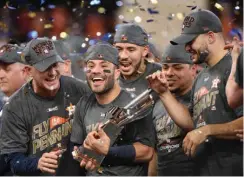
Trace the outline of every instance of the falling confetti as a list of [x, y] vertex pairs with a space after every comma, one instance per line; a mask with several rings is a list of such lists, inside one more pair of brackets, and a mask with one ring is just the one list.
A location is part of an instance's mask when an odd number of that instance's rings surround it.
[[145, 21], [148, 23], [153, 22], [155, 20], [153, 19], [149, 19]]
[[187, 7], [192, 9], [190, 10], [194, 10], [198, 7], [196, 6], [187, 6]]
[[146, 11], [146, 9], [142, 7], [138, 8], [141, 10], [139, 11]]
[[130, 22], [125, 21], [122, 21], [122, 23], [128, 23]]
[[153, 8], [149, 8], [147, 9], [150, 14], [159, 14], [159, 11], [155, 10], [151, 9]]

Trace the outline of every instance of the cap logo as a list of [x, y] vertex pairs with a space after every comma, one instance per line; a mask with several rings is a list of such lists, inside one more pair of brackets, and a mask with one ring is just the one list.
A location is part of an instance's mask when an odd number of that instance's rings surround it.
[[10, 52], [16, 48], [13, 46], [7, 45], [3, 45], [0, 49], [0, 55], [2, 55], [6, 52]]
[[192, 22], [196, 21], [195, 20], [194, 17], [188, 16], [186, 16], [183, 23], [182, 30], [183, 31], [185, 27], [186, 27], [190, 28], [192, 24]]
[[37, 55], [44, 55], [49, 53], [51, 51], [49, 50], [54, 50], [54, 49], [53, 45], [51, 41], [47, 41], [40, 43], [33, 47], [32, 48], [35, 52]]
[[210, 29], [207, 27], [202, 27], [204, 31], [208, 31]]
[[103, 55], [102, 54], [98, 54], [98, 58], [102, 59], [103, 57]]
[[127, 41], [128, 38], [126, 37], [128, 36], [122, 35], [121, 38], [122, 41]]
[[170, 57], [166, 57], [166, 60], [169, 61], [172, 59]]

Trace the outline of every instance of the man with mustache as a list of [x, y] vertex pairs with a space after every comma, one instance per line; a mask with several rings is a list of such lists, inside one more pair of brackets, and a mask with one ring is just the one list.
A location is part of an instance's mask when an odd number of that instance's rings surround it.
[[52, 174], [61, 175], [81, 175], [80, 172], [79, 164], [74, 162], [69, 150], [69, 141], [73, 119], [74, 105], [80, 100], [78, 99], [89, 91], [85, 84], [70, 77], [60, 75], [60, 68], [59, 63], [63, 61], [57, 53], [51, 40], [44, 38], [38, 38], [30, 41], [23, 51], [22, 58], [28, 65], [28, 72], [33, 79], [24, 85], [19, 91], [15, 93], [5, 105], [2, 114], [2, 131], [0, 139], [1, 147], [1, 154], [5, 156], [5, 160], [9, 163], [12, 171], [16, 175], [48, 175]]
[[182, 44], [186, 46], [186, 50], [191, 53], [191, 58], [194, 64], [204, 62], [209, 66], [205, 69], [197, 77], [192, 89], [191, 105], [189, 109], [176, 100], [169, 90], [169, 85], [163, 73], [155, 73], [148, 78], [151, 87], [160, 94], [160, 98], [171, 118], [181, 127], [196, 128], [187, 134], [183, 141], [183, 149], [187, 156], [194, 157], [200, 170], [200, 175], [243, 175], [243, 145], [236, 136], [235, 130], [243, 128], [243, 123], [242, 110], [234, 110], [229, 107], [225, 92], [225, 87], [231, 68], [231, 57], [228, 51], [224, 50], [225, 43], [222, 31], [222, 25], [220, 19], [210, 11], [200, 9], [191, 13], [185, 17], [181, 35], [172, 41], [173, 44]]
[[120, 81], [120, 86], [128, 91], [137, 95], [141, 93], [148, 88], [148, 83], [145, 77], [149, 75], [158, 70], [162, 70], [160, 64], [156, 63], [151, 63], [146, 60], [145, 59], [149, 52], [148, 36], [145, 30], [136, 24], [130, 23], [128, 24], [121, 24], [118, 28], [115, 34], [114, 39], [114, 46], [118, 49], [119, 53], [119, 66], [121, 71], [121, 75], [119, 79]]
[[[156, 159], [152, 162], [155, 166], [157, 162], [157, 173], [160, 176], [193, 176], [197, 174], [193, 171], [197, 169], [195, 168], [193, 160], [186, 156], [182, 148], [182, 142], [186, 134], [189, 130], [188, 127], [180, 127], [171, 119], [166, 110], [161, 100], [158, 100], [155, 105], [153, 111], [153, 118], [154, 126], [156, 131], [157, 143], [156, 149], [157, 155], [157, 160]], [[197, 67], [192, 62], [190, 58], [190, 54], [185, 51], [184, 45], [173, 45], [169, 44], [166, 48], [163, 54], [162, 59], [162, 72], [165, 76], [167, 81], [169, 84], [169, 90], [175, 97], [178, 101], [187, 106], [189, 106], [190, 102], [191, 90], [196, 74]]]
[[77, 105], [74, 117], [74, 123], [70, 141], [77, 145], [82, 145], [86, 148], [96, 152], [97, 153], [106, 156], [101, 166], [102, 169], [96, 171], [94, 163], [83, 158], [80, 164], [81, 167], [85, 167], [87, 170], [87, 175], [104, 175], [121, 176], [130, 175], [132, 176], [147, 175], [148, 163], [151, 159], [153, 154], [154, 140], [154, 136], [153, 125], [150, 112], [146, 118], [144, 118], [126, 125], [115, 142], [115, 145], [110, 146], [110, 139], [103, 130], [98, 127], [106, 121], [105, 113], [110, 110], [112, 106], [124, 107], [126, 105], [132, 100], [131, 94], [124, 90], [123, 91], [119, 85], [118, 80], [120, 74], [117, 49], [108, 43], [98, 43], [90, 47], [86, 53], [86, 74], [87, 82], [93, 93], [89, 96], [83, 96]]
[[[4, 94], [4, 98], [7, 99], [2, 101], [4, 101], [4, 104], [10, 96], [20, 88], [27, 80], [28, 79], [27, 68], [21, 59], [20, 55], [23, 49], [23, 48], [20, 47], [16, 45], [10, 44], [6, 44], [0, 47], [0, 89]], [[0, 159], [0, 176], [6, 175], [10, 175], [10, 170], [4, 160], [4, 158], [1, 154]], [[1, 131], [1, 123], [2, 115], [1, 117], [2, 111], [0, 114], [0, 133]], [[0, 109], [1, 111], [2, 109], [2, 105]]]

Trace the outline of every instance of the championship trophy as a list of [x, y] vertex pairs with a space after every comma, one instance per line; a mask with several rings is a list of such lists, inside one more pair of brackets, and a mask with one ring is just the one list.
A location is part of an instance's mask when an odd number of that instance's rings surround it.
[[[102, 128], [107, 135], [110, 139], [110, 146], [112, 146], [121, 132], [125, 125], [145, 117], [151, 112], [151, 108], [154, 103], [154, 100], [155, 96], [152, 91], [151, 89], [147, 89], [142, 93], [135, 98], [130, 102], [123, 108], [116, 107], [112, 107], [106, 114], [105, 120], [106, 119], [107, 121], [103, 124]], [[96, 165], [96, 167], [98, 170], [105, 157], [104, 155], [97, 154], [96, 152], [86, 149], [82, 146], [81, 146], [72, 152], [72, 154], [74, 159], [80, 162], [84, 158], [88, 161], [93, 161]]]

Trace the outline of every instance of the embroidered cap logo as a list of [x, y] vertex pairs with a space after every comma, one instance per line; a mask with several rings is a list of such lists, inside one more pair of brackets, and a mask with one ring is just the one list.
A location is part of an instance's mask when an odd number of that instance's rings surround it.
[[101, 59], [103, 58], [103, 55], [102, 54], [98, 54], [98, 58]]
[[166, 57], [166, 60], [170, 61], [172, 59], [170, 57]]
[[14, 46], [4, 45], [0, 48], [0, 55], [2, 55], [6, 52], [10, 52], [16, 48]]
[[195, 21], [194, 17], [188, 16], [186, 16], [186, 18], [184, 20], [182, 28], [182, 31], [184, 31], [185, 27], [190, 28], [192, 24], [192, 21], [193, 23]]
[[42, 42], [31, 48], [35, 51], [35, 53], [38, 55], [45, 55], [50, 53], [50, 50], [54, 50], [54, 49], [53, 45], [51, 41], [44, 41], [46, 42]]
[[128, 37], [123, 34], [121, 37], [122, 42], [123, 41], [127, 41], [128, 38], [126, 38]]

